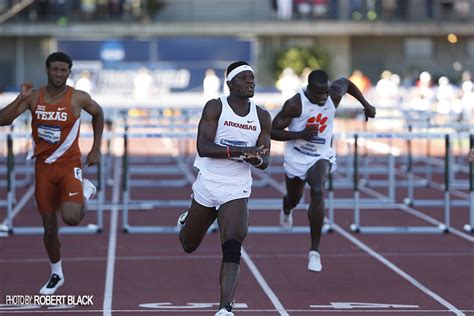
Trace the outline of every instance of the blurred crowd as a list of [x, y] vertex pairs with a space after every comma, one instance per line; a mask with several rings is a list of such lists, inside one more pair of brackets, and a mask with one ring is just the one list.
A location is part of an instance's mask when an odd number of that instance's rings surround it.
[[[341, 19], [364, 20], [374, 20], [378, 19], [391, 20], [405, 20], [414, 18], [410, 13], [409, 0], [344, 0], [344, 2], [336, 0], [272, 0], [272, 4], [277, 17], [280, 19]], [[466, 20], [471, 18], [472, 0], [424, 0], [417, 2], [417, 16], [421, 17], [426, 20], [432, 20], [436, 19], [447, 20], [453, 19], [460, 20]]]
[[[427, 70], [412, 76], [401, 76], [388, 70], [382, 71], [378, 80], [373, 83], [360, 69], [355, 69], [348, 78], [358, 87], [372, 104], [379, 108], [396, 109], [410, 112], [431, 113], [443, 118], [443, 122], [460, 122], [472, 124], [474, 117], [474, 88], [471, 73], [465, 70], [455, 82], [445, 76], [434, 78]], [[146, 101], [156, 96], [171, 93], [171, 87], [167, 83], [158, 81], [159, 73], [152, 72], [144, 66], [133, 72], [127, 72], [126, 81], [133, 82], [131, 93], [136, 101]], [[107, 77], [101, 72], [93, 74], [87, 71], [83, 71], [78, 75], [74, 76], [69, 80], [68, 84], [76, 88], [94, 94], [124, 92], [124, 85], [112, 86], [108, 85]], [[299, 77], [291, 68], [285, 68], [275, 83], [275, 89], [281, 93], [282, 99], [288, 99], [307, 85], [307, 78], [311, 70], [306, 68]], [[207, 69], [202, 79], [202, 92], [206, 100], [228, 93], [223, 74], [219, 76], [214, 69]], [[119, 77], [113, 74], [114, 81]], [[346, 101], [351, 104], [351, 97]]]
[[[266, 7], [272, 8], [273, 12], [273, 18], [282, 20], [301, 19], [371, 20], [381, 19], [386, 20], [452, 20], [463, 21], [472, 20], [473, 16], [472, 8], [473, 0], [421, 0], [417, 2], [415, 11], [409, 0], [254, 0]], [[94, 19], [99, 20], [112, 19], [146, 21], [154, 21], [157, 17], [157, 13], [165, 7], [176, 4], [177, 0], [36, 0], [18, 15], [27, 21], [59, 20], [66, 24], [68, 20], [81, 19]], [[15, 5], [21, 2], [20, 0], [0, 0], [0, 14]], [[221, 6], [238, 4], [238, 0], [227, 3], [219, 0], [200, 0], [204, 5], [209, 6], [215, 1]], [[178, 4], [182, 5], [188, 5], [191, 11], [193, 7], [193, 1], [187, 0]], [[252, 19], [264, 19], [272, 16], [270, 13], [262, 16], [255, 15]], [[242, 0], [242, 7], [248, 6], [248, 1]], [[208, 15], [219, 14], [211, 10]], [[207, 19], [204, 15], [201, 19]]]
[[[147, 15], [146, 11], [148, 2], [153, 3], [153, 1], [139, 0], [36, 0], [20, 13], [19, 16], [23, 21], [44, 21], [53, 20], [59, 23], [66, 23], [70, 19], [95, 19], [99, 20], [104, 19], [132, 19], [139, 20], [144, 19]], [[0, 0], [0, 14], [22, 1], [18, 0]]]
[[[455, 85], [448, 77], [444, 76], [434, 79], [430, 73], [425, 71], [414, 77], [407, 76], [403, 78], [389, 70], [382, 71], [379, 80], [373, 83], [361, 70], [355, 69], [348, 79], [352, 81], [376, 107], [393, 108], [409, 111], [431, 112], [439, 115], [449, 122], [461, 122], [472, 124], [474, 105], [474, 91], [471, 73], [467, 71], [463, 72], [461, 77]], [[301, 76], [297, 76], [291, 68], [285, 68], [275, 84], [285, 99], [292, 96], [300, 89], [306, 86], [309, 69], [304, 70]]]

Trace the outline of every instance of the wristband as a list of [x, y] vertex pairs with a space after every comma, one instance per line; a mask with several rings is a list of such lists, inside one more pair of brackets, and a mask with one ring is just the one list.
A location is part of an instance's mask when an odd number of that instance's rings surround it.
[[256, 157], [260, 160], [258, 164], [257, 164], [253, 166], [258, 167], [262, 165], [263, 163], [263, 159], [260, 157]]

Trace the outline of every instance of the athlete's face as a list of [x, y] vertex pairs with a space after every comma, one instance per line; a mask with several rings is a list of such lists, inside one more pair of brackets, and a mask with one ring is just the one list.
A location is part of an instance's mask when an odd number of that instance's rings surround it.
[[253, 71], [246, 70], [248, 71], [243, 71], [239, 73], [231, 80], [229, 85], [230, 93], [241, 97], [250, 98], [254, 96], [255, 88], [255, 79]]
[[313, 103], [323, 106], [326, 102], [328, 98], [329, 94], [329, 82], [323, 84], [319, 83], [312, 83], [308, 84], [307, 88], [307, 92], [309, 96], [310, 101]]
[[53, 86], [57, 88], [63, 87], [65, 85], [68, 78], [70, 74], [69, 66], [66, 62], [55, 61], [50, 63], [49, 67], [46, 68], [47, 75], [48, 79], [48, 82]]

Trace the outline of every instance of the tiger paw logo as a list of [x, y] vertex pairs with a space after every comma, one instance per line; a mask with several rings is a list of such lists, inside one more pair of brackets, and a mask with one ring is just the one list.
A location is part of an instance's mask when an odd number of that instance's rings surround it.
[[313, 127], [317, 128], [319, 133], [323, 133], [325, 130], [327, 126], [326, 122], [327, 124], [328, 117], [323, 117], [323, 116], [320, 112], [316, 117], [312, 117], [307, 120], [306, 128], [307, 127]]

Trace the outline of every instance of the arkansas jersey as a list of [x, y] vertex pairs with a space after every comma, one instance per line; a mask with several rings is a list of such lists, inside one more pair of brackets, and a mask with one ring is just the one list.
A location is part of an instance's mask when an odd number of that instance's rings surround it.
[[32, 130], [32, 149], [27, 157], [30, 159], [34, 157], [48, 164], [59, 161], [63, 162], [75, 159], [80, 160], [81, 155], [78, 143], [80, 128], [80, 118], [75, 117], [72, 106], [72, 95], [75, 90], [71, 87], [67, 86], [67, 90], [61, 100], [56, 104], [51, 104], [46, 101], [44, 96], [45, 90], [45, 86], [40, 89], [37, 103], [32, 110], [32, 120], [31, 124]]
[[[248, 114], [243, 117], [236, 114], [227, 102], [227, 95], [220, 98], [222, 105], [222, 110], [218, 122], [214, 143], [223, 147], [230, 146], [249, 147], [256, 146], [257, 141], [261, 131], [260, 123], [257, 112], [257, 106], [250, 100], [250, 110]], [[251, 173], [250, 164], [243, 162], [237, 158], [229, 159], [220, 159], [205, 157], [201, 157], [197, 154], [194, 166], [197, 167], [204, 178], [220, 182], [230, 182], [241, 185], [252, 183]]]

